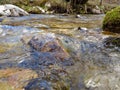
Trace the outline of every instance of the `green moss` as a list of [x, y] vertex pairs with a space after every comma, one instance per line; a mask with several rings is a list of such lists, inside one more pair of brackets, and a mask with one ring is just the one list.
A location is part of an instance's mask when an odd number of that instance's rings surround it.
[[111, 10], [112, 11], [107, 12], [106, 17], [104, 19], [103, 24], [107, 24], [109, 22], [119, 23], [114, 21], [119, 21], [120, 23], [120, 6], [116, 8]]
[[110, 10], [112, 11], [107, 12], [107, 13], [103, 21], [103, 29], [106, 31], [116, 32], [120, 33], [120, 6], [116, 7], [117, 8]]

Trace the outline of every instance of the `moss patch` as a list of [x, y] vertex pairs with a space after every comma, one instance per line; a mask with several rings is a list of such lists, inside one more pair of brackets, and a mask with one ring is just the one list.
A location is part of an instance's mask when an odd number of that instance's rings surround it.
[[117, 8], [110, 10], [112, 11], [107, 12], [107, 13], [103, 21], [103, 30], [113, 32], [120, 33], [120, 6], [116, 7]]

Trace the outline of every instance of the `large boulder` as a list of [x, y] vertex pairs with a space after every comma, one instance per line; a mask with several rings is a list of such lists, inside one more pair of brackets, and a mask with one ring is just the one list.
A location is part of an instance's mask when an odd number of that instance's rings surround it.
[[120, 6], [119, 6], [114, 9], [108, 12], [107, 13], [104, 19], [103, 24], [103, 29], [104, 31], [108, 31], [116, 33], [120, 33]]
[[44, 80], [38, 79], [35, 79], [31, 80], [31, 81], [25, 88], [25, 90], [51, 90], [51, 88], [48, 82]]
[[22, 16], [29, 15], [27, 12], [20, 8], [14, 5], [10, 4], [6, 4], [4, 5], [0, 5], [0, 15], [7, 16]]

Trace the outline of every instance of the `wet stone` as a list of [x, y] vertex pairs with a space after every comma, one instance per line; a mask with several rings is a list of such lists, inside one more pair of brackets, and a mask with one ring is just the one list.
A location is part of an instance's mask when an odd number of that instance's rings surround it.
[[42, 36], [38, 37], [33, 37], [28, 44], [34, 49], [41, 52], [49, 52], [55, 57], [59, 59], [64, 60], [64, 59], [69, 57], [68, 53], [65, 51], [65, 50], [60, 44], [57, 39], [56, 39], [52, 37], [48, 37], [51, 39], [47, 39], [49, 38], [45, 36], [41, 37]]
[[108, 48], [111, 48], [120, 47], [120, 37], [110, 37], [106, 38], [103, 42], [104, 46]]
[[6, 62], [4, 63], [0, 63], [0, 69], [6, 68], [10, 67], [8, 68], [15, 66], [14, 64], [16, 63]]
[[[46, 82], [43, 83], [48, 83], [47, 81], [48, 81], [52, 84], [49, 86], [58, 90], [69, 90], [70, 86], [70, 78], [65, 68], [64, 70], [65, 66], [72, 66], [74, 64], [73, 60], [69, 55], [67, 51], [65, 49], [61, 44], [59, 40], [57, 39], [56, 38], [54, 34], [48, 33], [44, 33], [46, 34], [41, 34], [34, 37], [29, 41], [28, 40], [27, 46], [28, 44], [31, 48], [30, 53], [30, 58], [23, 61], [19, 63], [19, 67], [29, 68], [36, 71], [40, 77], [38, 77], [43, 79], [41, 82], [41, 79], [37, 79], [30, 81], [30, 82], [25, 88], [25, 90], [52, 90], [51, 89], [47, 87], [50, 85], [46, 84], [45, 84], [46, 86], [42, 89], [41, 89], [41, 85], [42, 81], [46, 81]], [[23, 42], [24, 41], [27, 40], [23, 38]], [[41, 74], [42, 71], [42, 76]], [[34, 85], [31, 85], [32, 84]]]
[[50, 84], [45, 80], [43, 80], [38, 78], [36, 79], [31, 80], [25, 88], [25, 90], [51, 90]]
[[[48, 33], [44, 33], [46, 34], [41, 34], [34, 37], [27, 43], [31, 48], [30, 53], [30, 58], [23, 61], [19, 63], [19, 67], [29, 68], [36, 71], [40, 77], [39, 78], [45, 79], [41, 81], [41, 79], [37, 79], [30, 81], [30, 82], [25, 88], [25, 90], [52, 90], [47, 87], [41, 88], [41, 83], [46, 80], [47, 81], [43, 83], [49, 83], [47, 82], [48, 80], [51, 84], [51, 87], [60, 90], [69, 90], [69, 82], [66, 82], [70, 80], [69, 74], [68, 76], [66, 69], [64, 71], [64, 66], [69, 66], [73, 65], [73, 61], [71, 57], [70, 57], [68, 53], [62, 45], [61, 45], [59, 40], [57, 39], [56, 38], [54, 34]], [[43, 74], [41, 78], [41, 70]], [[23, 42], [24, 41], [27, 40], [23, 38]], [[49, 84], [45, 84], [46, 86]], [[31, 85], [32, 84], [34, 85]]]
[[56, 63], [57, 61], [53, 56], [48, 53], [47, 53], [34, 52], [31, 54], [31, 58], [20, 63], [19, 64], [18, 66], [21, 67], [30, 68], [35, 70], [36, 69], [40, 69], [50, 66], [48, 65], [52, 65]]
[[33, 71], [28, 69], [14, 68], [9, 68], [7, 69], [1, 69], [0, 72], [0, 90], [23, 90], [23, 88], [26, 84], [27, 86], [28, 81], [34, 78], [38, 78], [36, 77], [38, 76], [36, 72]]
[[54, 35], [50, 34], [43, 34], [36, 36], [31, 39], [28, 43], [28, 46], [29, 44], [32, 50], [33, 51], [31, 56], [33, 57], [37, 57], [38, 58], [40, 62], [46, 62], [51, 63], [52, 61], [53, 65], [55, 63], [62, 63], [62, 62], [66, 65], [72, 65], [73, 63], [73, 62], [70, 56], [63, 46], [60, 44], [60, 40], [55, 37]]
[[0, 15], [7, 16], [14, 16], [12, 17], [18, 16], [22, 16], [29, 15], [27, 12], [20, 8], [14, 5], [10, 4], [6, 4], [4, 5], [0, 5], [0, 11], [1, 9], [0, 14]]

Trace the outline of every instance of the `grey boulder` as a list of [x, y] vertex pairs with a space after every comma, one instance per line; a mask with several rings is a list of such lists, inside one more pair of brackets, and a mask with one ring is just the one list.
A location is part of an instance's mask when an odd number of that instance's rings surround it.
[[6, 4], [4, 5], [0, 5], [0, 15], [5, 16], [14, 16], [12, 17], [17, 16], [22, 16], [29, 15], [27, 12], [17, 6], [10, 4]]

